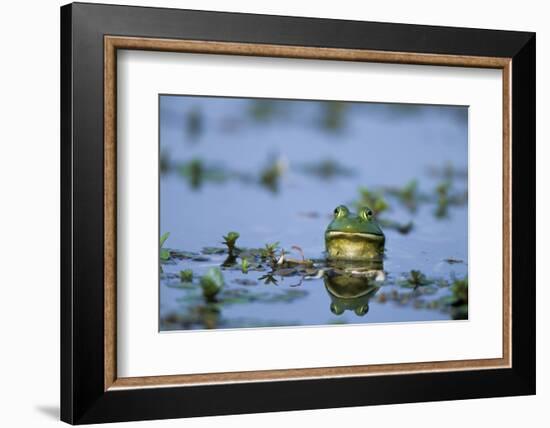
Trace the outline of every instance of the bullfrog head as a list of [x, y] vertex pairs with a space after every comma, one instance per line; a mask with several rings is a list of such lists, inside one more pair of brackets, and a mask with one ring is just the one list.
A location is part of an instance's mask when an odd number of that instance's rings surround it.
[[334, 218], [328, 226], [325, 232], [325, 244], [328, 258], [332, 260], [365, 260], [380, 259], [384, 249], [385, 237], [380, 227], [373, 217], [373, 213], [371, 209], [367, 207], [361, 208], [357, 214], [350, 212], [346, 206], [340, 205], [334, 211]]

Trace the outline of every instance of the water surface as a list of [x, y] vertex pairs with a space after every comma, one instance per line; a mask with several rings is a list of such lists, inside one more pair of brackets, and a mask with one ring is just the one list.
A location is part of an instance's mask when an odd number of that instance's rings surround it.
[[[464, 317], [464, 310], [458, 312], [453, 282], [467, 277], [467, 107], [330, 102], [175, 96], [163, 95], [160, 99], [160, 146], [161, 158], [160, 197], [160, 233], [170, 232], [164, 248], [192, 253], [161, 264], [160, 291], [160, 330], [170, 330], [450, 320]], [[207, 302], [202, 296], [200, 278], [210, 267], [221, 267], [228, 253], [212, 254], [212, 246], [223, 250], [222, 236], [233, 230], [241, 234], [236, 246], [243, 249], [258, 248], [276, 241], [293, 259], [302, 257], [292, 246], [300, 246], [306, 258], [314, 260], [316, 270], [324, 270], [324, 231], [336, 206], [344, 203], [352, 207], [361, 200], [361, 188], [382, 195], [389, 208], [379, 214], [386, 237], [386, 253], [383, 263], [384, 279], [367, 299], [368, 311], [353, 311], [354, 302], [340, 314], [331, 309], [332, 298], [324, 277], [304, 278], [304, 273], [269, 276], [271, 269], [241, 271], [238, 265], [222, 269], [225, 286], [215, 302]], [[193, 270], [194, 283], [182, 285], [178, 272], [185, 269]], [[413, 179], [417, 183], [411, 199], [400, 195]], [[411, 282], [411, 271], [422, 272], [422, 285]]]

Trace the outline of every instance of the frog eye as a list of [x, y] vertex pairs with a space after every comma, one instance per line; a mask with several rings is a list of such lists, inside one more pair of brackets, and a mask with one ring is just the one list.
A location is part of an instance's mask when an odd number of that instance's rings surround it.
[[360, 212], [360, 217], [364, 220], [369, 220], [373, 217], [373, 213], [371, 209], [367, 208], [363, 208]]
[[347, 207], [342, 205], [339, 206], [334, 209], [334, 214], [335, 218], [340, 218], [345, 217], [348, 215], [349, 211]]

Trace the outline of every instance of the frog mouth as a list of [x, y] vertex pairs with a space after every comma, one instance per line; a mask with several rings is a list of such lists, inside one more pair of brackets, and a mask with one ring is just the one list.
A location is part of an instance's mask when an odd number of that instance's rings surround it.
[[382, 241], [385, 239], [383, 235], [371, 233], [357, 232], [333, 231], [328, 231], [325, 235], [329, 238], [336, 238], [341, 237], [339, 238], [356, 239], [365, 240], [378, 241]]

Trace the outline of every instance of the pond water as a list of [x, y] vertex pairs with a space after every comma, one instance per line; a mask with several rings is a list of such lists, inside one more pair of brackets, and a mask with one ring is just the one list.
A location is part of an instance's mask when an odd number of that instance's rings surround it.
[[[170, 233], [161, 248], [160, 299], [160, 330], [294, 326], [451, 320], [467, 318], [468, 206], [467, 202], [468, 116], [467, 107], [177, 96], [160, 96], [160, 234]], [[325, 261], [324, 232], [333, 215], [334, 208], [343, 203], [353, 210], [367, 203], [372, 208], [387, 238], [382, 264], [367, 270], [365, 266], [335, 267]], [[222, 238], [233, 230], [240, 234], [231, 258]], [[222, 290], [209, 296], [205, 288], [220, 286]], [[271, 243], [271, 253], [264, 248]]]

